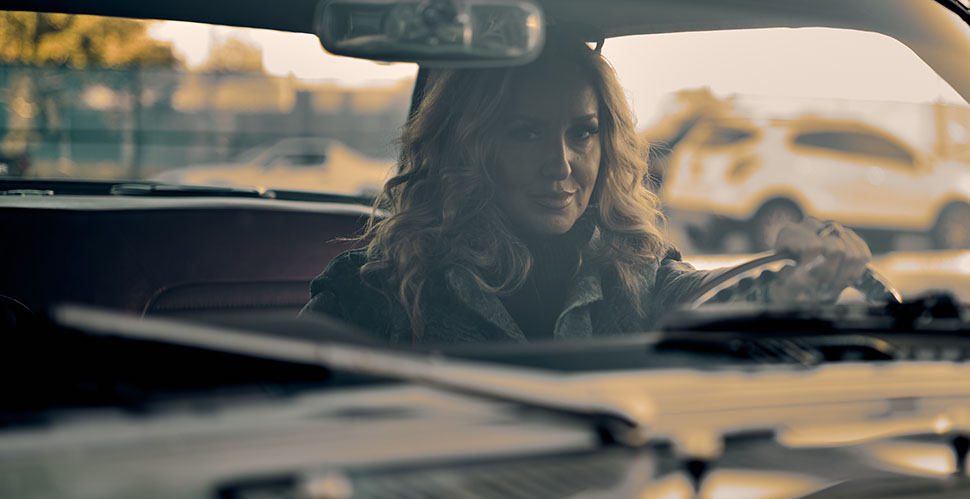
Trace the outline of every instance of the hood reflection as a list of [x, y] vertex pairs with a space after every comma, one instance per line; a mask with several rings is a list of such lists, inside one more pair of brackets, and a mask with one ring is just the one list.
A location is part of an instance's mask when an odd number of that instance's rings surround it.
[[950, 475], [956, 471], [955, 457], [950, 447], [943, 444], [932, 444], [908, 442], [893, 442], [868, 445], [864, 451], [875, 464], [888, 470], [918, 475]]
[[831, 484], [808, 476], [785, 473], [760, 472], [744, 470], [716, 470], [711, 473], [704, 482], [699, 494], [695, 495], [688, 479], [682, 474], [671, 475], [648, 486], [635, 496], [644, 499], [676, 499], [697, 497], [703, 499], [761, 499], [799, 497], [821, 489]]

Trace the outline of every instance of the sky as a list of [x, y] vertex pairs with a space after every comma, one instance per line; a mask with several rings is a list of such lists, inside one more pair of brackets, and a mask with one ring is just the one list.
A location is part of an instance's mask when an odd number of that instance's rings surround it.
[[736, 94], [771, 97], [775, 106], [800, 106], [802, 100], [825, 99], [927, 103], [938, 101], [967, 104], [962, 98], [911, 50], [900, 42], [885, 35], [860, 31], [824, 28], [770, 29], [683, 33], [624, 37], [605, 41], [603, 52], [615, 67], [635, 112], [641, 121], [651, 121], [660, 110], [666, 94], [677, 89], [708, 86], [720, 97]]
[[204, 63], [212, 46], [229, 38], [236, 38], [262, 49], [264, 69], [268, 74], [285, 77], [291, 74], [301, 79], [312, 81], [335, 81], [347, 86], [356, 87], [385, 84], [405, 78], [413, 77], [416, 72], [416, 64], [387, 64], [330, 55], [323, 50], [318, 39], [314, 35], [210, 25], [173, 21], [164, 21], [151, 26], [149, 33], [155, 38], [171, 42], [190, 67], [198, 66]]
[[[823, 28], [745, 30], [634, 36], [607, 40], [603, 52], [615, 67], [641, 126], [650, 123], [659, 116], [670, 93], [685, 88], [709, 87], [718, 96], [737, 94], [776, 98], [774, 106], [798, 106], [801, 99], [839, 99], [925, 103], [939, 101], [966, 104], [963, 100], [905, 45], [884, 35], [866, 32]], [[326, 54], [314, 35], [204, 25], [166, 20], [153, 26], [150, 33], [157, 38], [171, 41], [189, 66], [197, 66], [204, 62], [213, 43], [234, 37], [261, 48], [265, 72], [279, 76], [291, 75], [307, 81], [330, 81], [353, 87], [380, 85], [414, 76], [416, 68], [414, 64], [384, 64]]]

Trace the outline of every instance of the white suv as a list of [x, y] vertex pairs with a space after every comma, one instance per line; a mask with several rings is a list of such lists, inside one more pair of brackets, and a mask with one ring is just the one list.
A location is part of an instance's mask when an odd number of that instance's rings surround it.
[[751, 247], [740, 249], [760, 251], [770, 246], [781, 223], [810, 215], [823, 219], [835, 219], [860, 231], [874, 247], [890, 243], [893, 233], [918, 233], [927, 235], [935, 248], [970, 248], [970, 163], [936, 160], [891, 133], [860, 121], [807, 116], [792, 120], [770, 120], [760, 124], [746, 118], [727, 118], [702, 121], [674, 148], [660, 193], [674, 221], [683, 224], [697, 249], [721, 251], [729, 234], [745, 234]]

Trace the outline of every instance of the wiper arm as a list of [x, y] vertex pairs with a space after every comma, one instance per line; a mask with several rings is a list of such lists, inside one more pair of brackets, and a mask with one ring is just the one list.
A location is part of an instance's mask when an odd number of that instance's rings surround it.
[[882, 312], [893, 319], [893, 329], [901, 331], [909, 330], [932, 331], [957, 331], [965, 333], [970, 332], [970, 311], [963, 307], [948, 293], [936, 293], [912, 300], [899, 303], [889, 303]]
[[169, 197], [184, 196], [270, 198], [280, 200], [364, 205], [372, 206], [374, 198], [367, 196], [343, 194], [332, 192], [279, 189], [267, 189], [169, 184], [152, 181], [98, 181], [78, 179], [0, 179], [0, 196], [27, 196], [40, 195], [49, 196], [72, 195], [88, 196], [94, 195], [145, 196]]
[[276, 198], [275, 191], [263, 188], [247, 188], [166, 184], [149, 182], [139, 183], [128, 183], [112, 184], [109, 194], [123, 196], [148, 196], [171, 197], [199, 196], [234, 197]]
[[921, 347], [933, 347], [939, 360], [962, 360], [968, 357], [963, 347], [970, 345], [970, 311], [946, 294], [932, 294], [918, 299], [884, 305], [847, 304], [843, 305], [818, 305], [800, 308], [769, 308], [746, 306], [716, 306], [670, 313], [661, 327], [662, 337], [654, 346], [655, 350], [682, 351], [744, 358], [758, 362], [795, 363], [809, 366], [828, 361], [890, 360], [914, 357], [913, 352]]
[[701, 333], [691, 332], [666, 334], [651, 348], [659, 354], [670, 351], [685, 352], [707, 355], [719, 355], [735, 358], [745, 359], [762, 364], [783, 363], [812, 367], [826, 362], [843, 361], [889, 361], [900, 357], [896, 347], [884, 340], [870, 336], [855, 334], [821, 334], [817, 331], [810, 335], [770, 336], [729, 333]]
[[659, 329], [663, 331], [722, 332], [778, 337], [848, 333], [895, 332], [913, 333], [918, 332], [970, 333], [970, 309], [957, 303], [950, 294], [938, 293], [899, 303], [890, 303], [885, 305], [845, 304], [786, 307], [754, 306], [745, 304], [715, 305], [696, 309], [675, 311], [666, 316]]

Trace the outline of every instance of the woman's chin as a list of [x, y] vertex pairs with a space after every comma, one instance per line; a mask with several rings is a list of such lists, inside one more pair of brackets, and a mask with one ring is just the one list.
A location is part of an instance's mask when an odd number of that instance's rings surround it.
[[517, 203], [507, 208], [510, 220], [516, 227], [516, 231], [524, 235], [529, 234], [541, 236], [552, 236], [564, 234], [570, 230], [582, 214], [582, 210], [575, 202], [563, 207], [553, 208], [538, 205], [534, 203], [524, 202], [526, 203]]
[[538, 235], [552, 236], [565, 234], [572, 228], [576, 221], [576, 217], [566, 216], [561, 216], [557, 217], [546, 217], [530, 220], [527, 228], [532, 232]]

